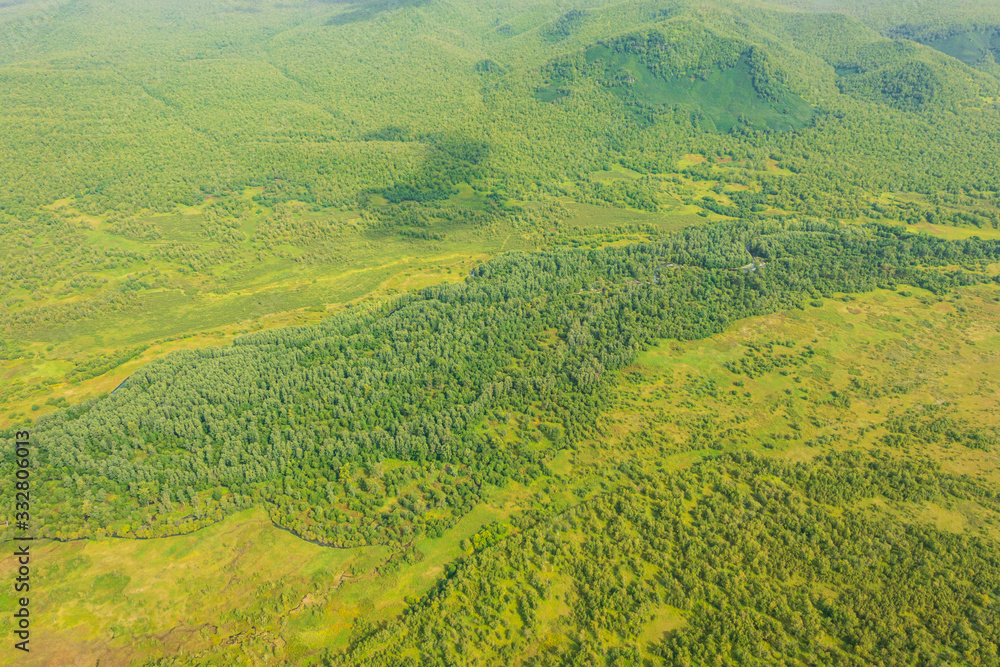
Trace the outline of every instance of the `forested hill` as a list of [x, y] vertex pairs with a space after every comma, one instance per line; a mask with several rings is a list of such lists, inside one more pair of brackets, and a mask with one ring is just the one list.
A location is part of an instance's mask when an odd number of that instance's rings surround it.
[[[40, 532], [48, 537], [149, 536], [186, 532], [249, 504], [265, 503], [274, 521], [307, 538], [338, 546], [379, 543], [404, 545], [420, 533], [438, 534], [477, 504], [484, 485], [530, 479], [542, 473], [556, 450], [589, 434], [605, 388], [618, 369], [658, 338], [693, 339], [719, 332], [731, 321], [807, 304], [816, 298], [906, 283], [937, 291], [990, 279], [978, 270], [1000, 257], [1000, 242], [947, 242], [876, 226], [867, 228], [791, 220], [780, 223], [731, 223], [680, 233], [655, 243], [596, 250], [513, 254], [482, 264], [461, 285], [429, 288], [380, 311], [349, 310], [316, 326], [276, 330], [243, 337], [228, 347], [173, 354], [143, 368], [107, 398], [61, 411], [37, 423], [38, 438], [46, 443], [41, 460]], [[487, 415], [522, 422], [530, 437], [514, 438], [487, 425]], [[420, 483], [430, 464], [446, 466], [451, 480], [443, 491]]]
[[84, 214], [128, 220], [264, 186], [264, 202], [299, 201], [326, 206], [358, 205], [367, 194], [385, 192], [390, 200], [429, 201], [465, 181], [506, 197], [575, 184], [586, 189], [587, 174], [611, 161], [648, 173], [670, 172], [681, 155], [693, 152], [790, 161], [810, 188], [841, 200], [844, 186], [872, 195], [872, 188], [931, 191], [930, 177], [949, 185], [998, 186], [980, 155], [996, 152], [998, 78], [913, 42], [891, 39], [842, 14], [795, 12], [767, 3], [666, 1], [598, 2], [570, 10], [556, 2], [381, 2], [288, 4], [127, 0], [123, 3], [16, 3], [0, 11], [0, 75], [7, 100], [0, 125], [0, 190], [6, 214], [16, 219], [42, 215], [38, 208], [67, 198]]
[[934, 26], [873, 17], [880, 4], [665, 0], [569, 4], [553, 0], [360, 2], [125, 0], [118, 2], [13, 2], [0, 6], [0, 240], [10, 256], [0, 259], [0, 372], [17, 376], [0, 388], [0, 423], [25, 422], [54, 408], [113, 389], [135, 366], [192, 333], [254, 330], [273, 314], [289, 320], [355, 299], [397, 291], [413, 271], [457, 276], [482, 259], [504, 251], [655, 238], [659, 232], [722, 217], [766, 220], [792, 214], [845, 221], [878, 221], [962, 228], [960, 235], [999, 230], [1000, 76], [985, 63], [994, 39], [988, 11], [975, 26], [961, 14], [937, 12]]

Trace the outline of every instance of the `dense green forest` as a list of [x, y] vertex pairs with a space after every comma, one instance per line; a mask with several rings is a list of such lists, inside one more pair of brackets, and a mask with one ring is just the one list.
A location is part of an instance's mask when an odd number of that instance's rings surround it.
[[38, 663], [68, 664], [70, 650], [101, 663], [220, 664], [1000, 665], [1000, 489], [995, 371], [1000, 351], [1000, 8], [984, 0], [917, 5], [891, 0], [589, 0], [430, 0], [334, 2], [17, 0], [0, 4], [0, 431], [4, 468], [14, 465], [13, 433], [28, 428], [39, 445], [33, 465], [31, 525], [45, 554], [39, 597], [55, 641]]
[[[933, 470], [865, 454], [828, 455], [811, 464], [784, 465], [751, 454], [729, 454], [680, 473], [625, 464], [615, 472], [620, 488], [541, 521], [501, 544], [473, 555], [398, 622], [359, 641], [348, 655], [332, 664], [493, 664], [519, 658], [531, 647], [535, 653], [526, 665], [634, 665], [650, 659], [657, 664], [821, 664], [825, 665], [998, 664], [1000, 611], [993, 599], [1000, 566], [1000, 547], [993, 541], [955, 536], [927, 527], [901, 527], [851, 505], [859, 498], [976, 498], [996, 509], [999, 498], [994, 490], [965, 484]], [[559, 605], [568, 610], [560, 635], [541, 636], [548, 612]], [[643, 646], [643, 629], [658, 618], [675, 622], [662, 639]]]
[[[717, 225], [680, 234], [659, 243], [615, 249], [508, 255], [477, 267], [462, 285], [427, 289], [378, 311], [346, 314], [313, 327], [282, 329], [237, 338], [231, 347], [175, 354], [143, 367], [105, 400], [81, 405], [38, 420], [36, 428], [51, 445], [41, 462], [51, 483], [37, 517], [53, 538], [111, 535], [153, 536], [188, 530], [248, 504], [265, 501], [274, 520], [306, 538], [338, 546], [380, 543], [402, 544], [424, 530], [440, 533], [479, 502], [481, 486], [535, 478], [556, 449], [589, 433], [609, 377], [657, 338], [692, 339], [718, 332], [731, 321], [793, 306], [832, 293], [866, 291], [903, 282], [936, 291], [990, 279], [976, 270], [1000, 258], [1000, 242], [947, 242], [880, 227], [862, 230], [819, 222]], [[487, 415], [504, 414], [531, 434], [527, 441], [511, 441], [483, 426]]]

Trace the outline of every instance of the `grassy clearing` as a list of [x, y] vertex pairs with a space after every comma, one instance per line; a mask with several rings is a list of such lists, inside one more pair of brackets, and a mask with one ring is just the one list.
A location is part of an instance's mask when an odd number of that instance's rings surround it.
[[669, 232], [703, 222], [693, 211], [685, 211], [662, 213], [653, 213], [630, 209], [616, 208], [565, 201], [563, 205], [569, 213], [564, 224], [570, 228], [572, 234], [584, 233], [589, 235], [600, 232], [618, 232], [622, 227], [638, 226], [654, 229], [658, 232]]
[[[33, 598], [38, 615], [45, 620], [45, 638], [32, 653], [33, 664], [59, 664], [60, 656], [71, 655], [90, 664], [124, 664], [134, 658], [151, 658], [218, 646], [220, 637], [247, 631], [263, 617], [269, 621], [257, 630], [263, 633], [285, 624], [304, 606], [330, 624], [331, 633], [351, 612], [336, 605], [318, 605], [315, 591], [338, 587], [343, 579], [352, 577], [350, 569], [373, 550], [336, 550], [315, 546], [274, 527], [262, 510], [250, 510], [190, 535], [152, 540], [110, 540], [39, 544], [36, 548], [37, 593]], [[1, 565], [6, 572], [14, 565], [9, 557]]]
[[974, 66], [979, 64], [990, 55], [1000, 55], [1000, 32], [982, 29], [980, 30], [971, 30], [947, 36], [924, 41], [926, 45], [959, 60], [968, 65]]
[[[46, 619], [45, 640], [32, 655], [32, 664], [61, 664], [68, 655], [91, 664], [126, 664], [131, 660], [148, 660], [185, 652], [218, 651], [229, 664], [248, 664], [239, 644], [244, 642], [258, 649], [297, 646], [307, 654], [346, 644], [358, 617], [370, 623], [397, 615], [407, 607], [406, 598], [422, 595], [441, 578], [445, 565], [464, 553], [458, 544], [492, 521], [502, 520], [524, 505], [529, 490], [521, 486], [496, 493], [495, 498], [466, 515], [444, 538], [416, 540], [416, 561], [390, 574], [379, 574], [392, 553], [386, 546], [340, 549], [317, 546], [273, 526], [263, 509], [248, 510], [188, 535], [144, 540], [112, 539], [64, 543], [43, 541], [36, 548], [37, 613]], [[0, 572], [9, 576], [16, 564], [9, 556], [0, 563]], [[0, 602], [13, 604], [9, 593], [3, 593]]]
[[589, 175], [592, 180], [604, 182], [611, 182], [624, 180], [626, 181], [635, 180], [643, 176], [640, 173], [624, 167], [618, 164], [610, 164], [608, 169], [593, 172]]
[[[890, 431], [887, 425], [894, 417], [915, 422], [946, 418], [961, 428], [988, 433], [1000, 433], [996, 396], [1000, 395], [1000, 289], [985, 286], [958, 291], [953, 298], [941, 300], [918, 289], [906, 287], [897, 292], [882, 291], [853, 299], [824, 301], [823, 307], [782, 313], [738, 323], [727, 332], [690, 346], [670, 341], [644, 354], [624, 374], [623, 397], [632, 410], [623, 410], [616, 423], [634, 433], [627, 418], [639, 416], [643, 427], [655, 426], [657, 433], [681, 446], [696, 447], [705, 433], [733, 447], [752, 446], [789, 459], [809, 458], [826, 445], [842, 449], [878, 446]], [[1000, 454], [994, 450], [973, 450], [946, 439], [939, 442], [899, 445], [900, 454], [931, 457], [951, 473], [975, 475], [992, 482], [1000, 482]], [[757, 366], [753, 373], [733, 372]], [[742, 364], [747, 358], [758, 360], [755, 364]]]
[[926, 234], [948, 240], [962, 240], [971, 238], [990, 239], [1000, 239], [1000, 229], [985, 228], [969, 228], [944, 225], [939, 225], [923, 222], [911, 225], [900, 222], [890, 221], [894, 224], [905, 227], [913, 232]]

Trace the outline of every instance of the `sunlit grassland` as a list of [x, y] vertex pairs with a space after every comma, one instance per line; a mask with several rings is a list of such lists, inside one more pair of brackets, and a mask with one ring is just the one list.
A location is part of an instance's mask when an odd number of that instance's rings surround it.
[[[601, 233], [610, 234], [624, 228], [639, 228], [647, 233], [654, 232], [665, 233], [703, 222], [695, 213], [696, 209], [686, 210], [682, 208], [662, 213], [658, 212], [654, 213], [630, 209], [615, 209], [604, 206], [567, 201], [562, 203], [568, 212], [564, 224], [574, 236], [590, 233]], [[585, 236], [579, 239], [584, 242], [590, 239]], [[639, 236], [633, 232], [632, 236]]]
[[[700, 427], [730, 440], [731, 447], [749, 444], [781, 457], [810, 457], [826, 446], [848, 449], [874, 446], [886, 434], [885, 421], [907, 413], [912, 421], [941, 415], [969, 428], [996, 432], [1000, 427], [998, 400], [1000, 393], [1000, 290], [986, 286], [962, 290], [943, 300], [913, 287], [902, 287], [899, 292], [882, 291], [853, 298], [824, 300], [822, 305], [739, 322], [727, 332], [690, 346], [671, 341], [645, 353], [623, 374], [630, 382], [631, 418], [649, 413], [664, 415], [658, 425], [664, 436], [690, 442], [692, 420], [705, 419]], [[932, 457], [948, 471], [1000, 481], [1000, 458], [993, 450], [975, 450], [947, 442], [901, 447], [900, 454]], [[732, 372], [725, 364], [740, 361], [748, 351], [747, 343], [773, 345], [772, 356], [798, 359], [757, 377]], [[800, 355], [808, 345], [816, 354]]]
[[[261, 509], [247, 510], [202, 530], [183, 536], [142, 540], [127, 539], [40, 543], [35, 549], [37, 612], [44, 620], [45, 645], [33, 653], [32, 664], [54, 664], [65, 659], [112, 664], [223, 647], [240, 634], [243, 638], [221, 651], [227, 660], [245, 661], [244, 644], [255, 652], [276, 647], [290, 652], [311, 653], [346, 644], [356, 619], [375, 621], [395, 616], [406, 608], [406, 598], [423, 594], [442, 576], [445, 565], [464, 554], [458, 543], [491, 521], [502, 520], [528, 503], [528, 489], [515, 484], [463, 517], [445, 537], [419, 540], [414, 543], [420, 561], [388, 574], [381, 572], [392, 553], [388, 547], [330, 548], [314, 545], [274, 526]], [[15, 565], [8, 557], [1, 566], [5, 573]], [[10, 603], [8, 593], [0, 599]]]
[[992, 239], [1000, 239], [1000, 229], [959, 227], [947, 225], [938, 225], [925, 222], [910, 225], [896, 221], [890, 221], [890, 223], [905, 227], [912, 232], [925, 234], [947, 240], [962, 240], [976, 238], [987, 240]]
[[286, 625], [297, 611], [320, 615], [334, 628], [351, 622], [349, 611], [332, 605], [315, 610], [310, 595], [317, 585], [334, 588], [352, 575], [352, 566], [378, 556], [378, 549], [337, 550], [315, 546], [273, 526], [262, 511], [251, 510], [188, 536], [150, 540], [115, 540], [95, 542], [48, 543], [35, 548], [38, 595], [34, 596], [38, 616], [45, 619], [44, 640], [32, 655], [37, 664], [55, 664], [63, 656], [95, 662], [111, 652], [111, 663], [124, 664], [129, 658], [202, 650], [218, 643], [219, 629], [258, 624], [257, 613], [273, 624]]

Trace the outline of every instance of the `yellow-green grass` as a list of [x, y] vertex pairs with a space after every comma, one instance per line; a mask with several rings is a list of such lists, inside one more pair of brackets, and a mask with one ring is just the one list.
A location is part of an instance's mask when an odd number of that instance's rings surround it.
[[901, 205], [921, 208], [929, 212], [946, 213], [987, 213], [1000, 211], [1000, 207], [988, 196], [982, 193], [957, 195], [950, 193], [942, 192], [935, 196], [922, 193], [906, 192], [884, 192], [873, 198], [877, 202], [884, 205]]
[[[676, 171], [681, 171], [689, 167], [704, 163], [708, 163], [711, 168], [718, 168], [724, 165], [728, 167], [742, 167], [745, 161], [738, 162], [727, 156], [710, 158], [701, 154], [687, 154], [682, 156], [675, 164]], [[771, 173], [777, 175], [793, 176], [795, 172], [779, 167], [777, 161], [771, 158], [767, 158], [764, 163], [765, 170]]]
[[[702, 417], [719, 432], [735, 429], [728, 447], [762, 447], [772, 455], [796, 459], [809, 458], [821, 448], [806, 445], [822, 436], [836, 436], [836, 448], [871, 447], [886, 434], [885, 419], [909, 412], [918, 420], [924, 411], [942, 410], [944, 415], [973, 429], [1000, 430], [1000, 290], [995, 285], [961, 289], [951, 298], [941, 301], [924, 291], [909, 286], [897, 292], [881, 291], [849, 300], [826, 299], [821, 308], [809, 307], [736, 323], [726, 332], [692, 345], [669, 341], [643, 354], [624, 374], [615, 426], [631, 432], [653, 427], [662, 438], [684, 444], [692, 435], [686, 420]], [[948, 441], [913, 448], [905, 454], [933, 457], [949, 472], [972, 475], [1000, 484], [1000, 452], [974, 450]], [[775, 345], [776, 354], [795, 354], [810, 344], [817, 354], [804, 363], [751, 378], [728, 370], [723, 364], [739, 361], [746, 351], [746, 342], [793, 342], [792, 348]], [[832, 402], [833, 390], [850, 396], [849, 407]]]
[[655, 644], [663, 638], [664, 634], [682, 627], [687, 623], [686, 619], [681, 610], [665, 605], [659, 607], [653, 619], [646, 624], [640, 636], [640, 641], [641, 645]]
[[608, 170], [595, 171], [590, 173], [590, 178], [596, 181], [609, 182], [619, 180], [633, 180], [643, 176], [640, 173], [624, 167], [618, 164], [612, 164]]
[[601, 232], [616, 232], [623, 226], [639, 226], [661, 232], [667, 232], [702, 223], [703, 219], [694, 214], [698, 209], [692, 207], [661, 213], [655, 213], [638, 210], [578, 203], [566, 200], [563, 205], [569, 213], [563, 223], [573, 231], [590, 233]]
[[985, 227], [981, 228], [967, 227], [958, 227], [946, 225], [940, 225], [924, 222], [913, 224], [890, 220], [885, 222], [903, 227], [913, 232], [933, 236], [947, 240], [963, 240], [971, 238], [978, 238], [987, 240], [994, 239], [1000, 239], [1000, 229]]
[[[188, 535], [144, 540], [114, 539], [68, 542], [41, 541], [33, 544], [33, 612], [40, 620], [36, 626], [37, 647], [27, 664], [96, 664], [121, 664], [184, 652], [194, 654], [239, 640], [231, 649], [221, 649], [231, 664], [255, 664], [241, 659], [241, 643], [260, 651], [274, 645], [293, 646], [304, 655], [346, 645], [356, 618], [377, 622], [394, 616], [407, 608], [407, 601], [428, 591], [442, 577], [445, 565], [464, 554], [459, 543], [492, 521], [504, 520], [528, 502], [529, 488], [514, 484], [467, 514], [443, 537], [415, 541], [419, 561], [387, 574], [381, 573], [392, 552], [389, 547], [378, 546], [343, 549], [317, 546], [274, 526], [262, 509], [250, 509]], [[0, 562], [0, 575], [9, 579], [17, 564], [11, 556]], [[11, 608], [11, 593], [0, 594], [0, 602]]]
[[685, 154], [676, 162], [676, 167], [679, 171], [691, 166], [705, 162], [706, 160], [705, 156], [698, 154]]
[[[70, 664], [82, 660], [89, 664], [126, 664], [131, 657], [149, 658], [208, 648], [235, 632], [267, 633], [286, 624], [304, 604], [316, 621], [306, 627], [323, 627], [326, 634], [351, 621], [351, 609], [324, 597], [351, 574], [351, 568], [379, 549], [330, 549], [313, 545], [274, 527], [262, 510], [249, 510], [191, 535], [149, 540], [117, 539], [63, 543], [45, 542], [33, 544], [32, 612], [37, 619], [30, 664]], [[263, 616], [243, 620], [239, 617], [253, 609], [265, 609]], [[14, 566], [12, 557], [3, 559], [3, 570], [8, 576]], [[5, 606], [10, 606], [9, 593], [3, 593]]]

